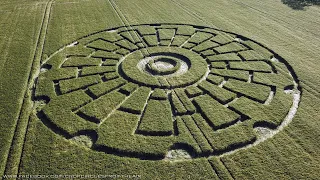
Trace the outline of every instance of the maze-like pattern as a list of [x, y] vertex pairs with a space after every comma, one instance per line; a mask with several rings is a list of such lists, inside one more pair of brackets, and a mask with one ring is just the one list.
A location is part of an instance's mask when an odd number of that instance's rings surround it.
[[281, 59], [277, 60], [272, 52], [253, 41], [234, 34], [211, 28], [187, 25], [156, 24], [116, 28], [92, 34], [78, 40], [74, 43], [63, 48], [44, 61], [36, 86], [35, 95], [38, 99], [44, 99], [48, 102], [39, 113], [39, 117], [52, 129], [68, 138], [82, 134], [90, 136], [94, 139], [93, 149], [123, 156], [146, 158], [163, 158], [170, 148], [185, 148], [195, 157], [215, 155], [230, 151], [255, 142], [257, 138], [254, 128], [259, 126], [271, 128], [277, 128], [287, 116], [293, 100], [292, 94], [287, 94], [288, 90], [295, 90], [296, 86], [290, 71]]

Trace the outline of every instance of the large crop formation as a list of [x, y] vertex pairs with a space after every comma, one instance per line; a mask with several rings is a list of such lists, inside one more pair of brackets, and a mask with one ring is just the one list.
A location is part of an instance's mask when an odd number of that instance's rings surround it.
[[87, 137], [93, 142], [88, 146], [94, 151], [100, 151], [121, 156], [156, 160], [177, 158], [171, 153], [179, 148], [187, 152], [189, 158], [219, 156], [253, 146], [271, 137], [289, 123], [297, 110], [300, 94], [296, 75], [284, 59], [260, 44], [242, 36], [207, 27], [176, 24], [147, 24], [115, 28], [94, 33], [73, 42], [54, 53], [43, 62], [34, 93], [37, 101], [46, 101], [37, 115], [50, 130], [68, 139]]

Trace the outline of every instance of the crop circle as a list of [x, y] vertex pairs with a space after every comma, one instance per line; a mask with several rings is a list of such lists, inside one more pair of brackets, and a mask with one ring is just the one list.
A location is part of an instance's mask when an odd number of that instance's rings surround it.
[[41, 69], [35, 85], [34, 93], [37, 101], [43, 101], [47, 103], [39, 108], [38, 116], [46, 126], [55, 133], [73, 141], [79, 139], [91, 140], [90, 146], [92, 150], [127, 157], [160, 160], [178, 153], [180, 148], [188, 158], [221, 156], [252, 147], [272, 137], [291, 122], [298, 108], [300, 97], [298, 79], [293, 69], [287, 61], [263, 45], [243, 36], [209, 27], [179, 24], [142, 24], [109, 29], [87, 35], [60, 49], [42, 62]]

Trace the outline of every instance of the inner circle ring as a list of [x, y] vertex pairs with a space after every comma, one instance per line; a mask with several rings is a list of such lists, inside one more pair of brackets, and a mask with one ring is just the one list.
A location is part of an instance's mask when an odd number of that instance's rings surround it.
[[[124, 58], [119, 67], [119, 71], [122, 76], [126, 79], [140, 85], [156, 88], [168, 89], [188, 86], [193, 84], [197, 82], [209, 71], [207, 63], [200, 55], [192, 51], [177, 47], [149, 47], [139, 50], [135, 51], [130, 54]], [[188, 67], [187, 72], [183, 73], [178, 76], [154, 76], [151, 74], [145, 73], [139, 69], [139, 63], [144, 59], [148, 57], [157, 56], [161, 56], [159, 55], [171, 56], [176, 58], [180, 60], [185, 63]], [[141, 52], [148, 52], [148, 55], [145, 55]]]
[[[163, 56], [159, 56], [146, 57], [148, 58], [146, 59], [148, 62], [146, 65], [142, 64], [142, 68], [140, 65], [142, 71], [145, 72], [151, 73], [152, 75], [165, 76], [172, 75], [170, 76], [176, 75], [180, 75], [188, 71], [189, 67], [185, 62], [179, 59], [172, 56]], [[181, 69], [181, 64], [183, 64], [183, 66]]]

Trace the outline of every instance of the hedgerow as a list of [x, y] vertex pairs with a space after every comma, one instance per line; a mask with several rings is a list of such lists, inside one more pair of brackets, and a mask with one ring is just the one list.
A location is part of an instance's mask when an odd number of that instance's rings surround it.
[[170, 88], [171, 86], [168, 81], [165, 77], [161, 77], [161, 76], [157, 78], [158, 81], [160, 86], [166, 88]]
[[146, 87], [140, 87], [134, 92], [132, 94], [125, 102], [121, 104], [121, 109], [123, 109], [129, 112], [133, 113], [138, 114], [142, 113], [143, 109], [144, 108], [147, 101], [151, 92], [151, 89]]
[[266, 73], [254, 72], [253, 77], [253, 81], [258, 83], [265, 84], [271, 86], [277, 86], [279, 90], [280, 89], [284, 89], [284, 88], [289, 86], [293, 86], [293, 83], [288, 77], [281, 73], [276, 74], [274, 73]]
[[105, 62], [102, 63], [103, 66], [113, 66], [117, 65], [118, 61], [119, 60], [110, 59], [106, 59]]
[[149, 46], [157, 46], [158, 44], [158, 40], [156, 35], [146, 35], [148, 36], [144, 36], [143, 38]]
[[225, 45], [219, 46], [213, 49], [216, 51], [220, 53], [225, 53], [239, 51], [245, 50], [248, 49], [244, 46], [238, 43], [234, 42], [230, 43]]
[[186, 25], [184, 26], [179, 26], [176, 33], [177, 35], [181, 35], [190, 36], [194, 34], [195, 33], [195, 29], [191, 26]]
[[203, 135], [201, 131], [197, 126], [191, 116], [185, 115], [187, 116], [182, 116], [182, 119], [189, 130], [193, 137], [194, 138], [201, 149], [202, 153], [207, 154], [209, 154], [213, 152], [213, 151], [210, 145], [207, 140]]
[[167, 92], [166, 94], [165, 90], [157, 88], [158, 89], [153, 90], [155, 91], [153, 93], [152, 91], [151, 98], [158, 100], [166, 100], [168, 97]]
[[86, 38], [80, 39], [78, 42], [85, 45], [89, 44], [89, 43], [94, 41], [95, 40], [99, 39], [110, 42], [115, 42], [121, 39], [122, 39], [120, 35], [117, 33], [103, 32], [101, 32], [90, 36]]
[[147, 35], [155, 35], [156, 33], [156, 29], [154, 27], [146, 25], [147, 26], [139, 26], [135, 28], [139, 31], [140, 34], [144, 36]]
[[95, 49], [109, 51], [113, 51], [119, 48], [119, 47], [115, 45], [112, 43], [99, 39], [97, 40], [96, 40], [87, 45], [87, 47], [93, 48]]
[[133, 91], [137, 89], [135, 88], [138, 88], [138, 85], [133, 83], [130, 83], [130, 82], [126, 84], [119, 89], [125, 93], [125, 94], [129, 94], [133, 92]]
[[117, 60], [121, 58], [122, 56], [118, 54], [116, 54], [112, 52], [110, 52], [98, 50], [99, 51], [95, 51], [91, 56], [91, 57], [98, 58], [113, 59]]
[[170, 104], [168, 100], [156, 100], [150, 99], [147, 104], [144, 114], [142, 116], [140, 124], [138, 128], [138, 132], [140, 133], [154, 135], [170, 135], [173, 133], [173, 129], [172, 114]]
[[190, 38], [189, 36], [184, 36], [178, 35], [176, 36], [175, 36], [173, 41], [171, 45], [172, 46], [180, 46]]
[[119, 34], [122, 36], [126, 39], [130, 41], [130, 42], [135, 44], [143, 42], [141, 40], [136, 34], [135, 30], [129, 30], [131, 31], [126, 31]]
[[131, 50], [129, 50], [125, 48], [121, 48], [115, 51], [116, 54], [125, 55], [131, 52], [129, 51]]
[[271, 73], [272, 71], [272, 69], [270, 65], [263, 61], [254, 61], [250, 62], [230, 62], [230, 69], [245, 70], [264, 72]]
[[43, 111], [45, 115], [44, 116], [50, 120], [53, 123], [60, 129], [70, 135], [74, 135], [76, 133], [81, 130], [92, 129], [96, 127], [94, 123], [85, 120], [73, 113], [73, 110], [79, 108], [83, 105], [89, 102], [90, 102], [91, 98], [82, 91], [76, 91], [71, 93], [63, 95], [60, 96], [51, 100], [42, 110]]
[[[191, 133], [191, 132], [186, 125], [180, 116], [178, 116], [176, 120], [177, 124], [178, 131], [178, 135], [176, 139], [177, 143], [177, 144], [181, 144], [186, 145], [186, 144], [192, 147], [190, 154], [195, 156], [197, 154], [201, 154], [202, 152], [202, 151], [194, 137]], [[191, 152], [194, 151], [194, 154]]]
[[92, 58], [80, 57], [72, 57], [68, 58], [63, 64], [62, 67], [73, 67], [90, 66], [97, 66], [101, 64], [102, 63], [101, 59]]
[[81, 76], [89, 75], [100, 74], [108, 72], [115, 72], [116, 70], [115, 66], [94, 66], [90, 67], [83, 67], [81, 72]]
[[202, 81], [198, 86], [199, 86], [199, 88], [206, 92], [211, 96], [218, 99], [220, 101], [225, 104], [226, 103], [230, 101], [236, 97], [236, 94], [222, 88], [210, 83], [211, 82], [206, 81]]
[[239, 55], [244, 59], [247, 61], [253, 61], [266, 60], [266, 58], [265, 58], [257, 52], [253, 50], [246, 50], [248, 51], [243, 51], [239, 52]]
[[198, 53], [208, 49], [213, 48], [217, 46], [218, 46], [220, 45], [216, 43], [211, 41], [206, 41], [192, 48], [193, 51], [198, 52]]
[[59, 84], [60, 90], [62, 93], [63, 94], [76, 90], [92, 85], [96, 84], [101, 82], [101, 77], [98, 75], [94, 75], [92, 76], [82, 77], [74, 79], [70, 79], [64, 80], [59, 81]]
[[212, 74], [217, 75], [224, 77], [235, 79], [237, 79], [247, 81], [249, 78], [249, 73], [248, 71], [236, 70], [220, 69], [213, 69], [212, 67], [211, 72]]
[[188, 43], [183, 44], [183, 48], [187, 49], [191, 49], [197, 45], [196, 43], [186, 42]]
[[171, 40], [173, 37], [175, 33], [175, 29], [160, 29], [158, 30], [159, 36], [160, 41], [165, 40]]
[[207, 82], [208, 80], [211, 84], [212, 83], [216, 85], [220, 85], [224, 80], [224, 77], [219, 76], [211, 74], [209, 74], [207, 78]]
[[201, 52], [202, 55], [207, 56], [211, 56], [216, 54], [214, 51], [209, 49], [210, 50], [205, 50]]
[[176, 114], [183, 115], [181, 114], [186, 114], [187, 112], [187, 110], [182, 103], [175, 93], [172, 93], [171, 95], [171, 99], [172, 103], [175, 108]]
[[228, 53], [224, 54], [220, 54], [209, 56], [207, 57], [209, 61], [241, 61], [241, 58], [234, 53]]
[[100, 97], [94, 101], [84, 106], [79, 109], [79, 112], [89, 120], [99, 123], [100, 122], [110, 114], [116, 106], [120, 104], [125, 98], [126, 96], [123, 94], [117, 91], [114, 91]]
[[93, 52], [95, 50], [93, 49], [86, 48], [84, 45], [81, 45], [77, 46], [69, 47], [65, 48], [64, 53], [68, 56], [75, 56], [73, 55], [82, 56], [87, 56]]
[[240, 81], [238, 80], [230, 79], [224, 86], [224, 87], [233, 91], [236, 92], [243, 94], [256, 100], [260, 102], [265, 102], [267, 99], [271, 90], [270, 87], [262, 85]]
[[188, 112], [192, 113], [196, 111], [196, 109], [186, 94], [185, 95], [184, 89], [176, 89], [175, 92], [182, 103], [187, 110]]
[[194, 113], [193, 118], [197, 124], [202, 129], [204, 134], [210, 143], [213, 148], [214, 153], [215, 152], [220, 152], [227, 151], [235, 147], [236, 146], [240, 146], [240, 147], [250, 143], [256, 139], [256, 137], [253, 131], [252, 130], [252, 123], [245, 123], [229, 127], [230, 128], [223, 129], [216, 131], [212, 132], [212, 131], [211, 127], [207, 124], [205, 119], [199, 114], [195, 114]]
[[[166, 155], [167, 149], [172, 145], [173, 138], [169, 136], [160, 137], [156, 136], [136, 136], [132, 135], [132, 131], [136, 128], [136, 125], [139, 120], [139, 116], [125, 112], [121, 111], [116, 111], [101, 125], [98, 131], [99, 137], [96, 143], [99, 148], [104, 149], [109, 149], [115, 153], [125, 153], [133, 155], [140, 157], [149, 157], [162, 158]], [[160, 132], [155, 132], [158, 133], [163, 132], [168, 133], [169, 128], [167, 130], [164, 125], [163, 128], [159, 128]], [[152, 122], [147, 123], [145, 128], [147, 128]], [[109, 139], [118, 139], [115, 141]], [[153, 102], [157, 102], [154, 99]]]
[[220, 44], [226, 44], [232, 42], [234, 39], [231, 37], [226, 35], [220, 34], [217, 35], [212, 38], [211, 39], [211, 40]]
[[[226, 62], [222, 62], [218, 61], [220, 62], [211, 62], [211, 67], [215, 68], [224, 69], [225, 69], [227, 65]], [[232, 63], [231, 61], [230, 64]]]
[[110, 80], [102, 83], [91, 86], [88, 88], [92, 94], [93, 93], [96, 97], [100, 97], [100, 96], [105, 94], [111, 91], [120, 87], [126, 83], [126, 81], [121, 78], [117, 78], [117, 79]]
[[197, 31], [191, 38], [188, 42], [189, 42], [193, 43], [198, 44], [202, 42], [211, 38], [212, 36], [213, 38], [213, 35], [209, 33], [200, 31]]
[[200, 96], [195, 98], [195, 102], [199, 108], [201, 112], [201, 113], [210, 123], [215, 129], [219, 129], [231, 124], [232, 124], [239, 120], [240, 116], [240, 115], [234, 112], [220, 104], [219, 102], [213, 99], [209, 96], [207, 95], [203, 95], [205, 96]]
[[247, 115], [253, 119], [259, 124], [260, 123], [261, 124], [268, 123], [268, 126], [273, 128], [279, 126], [283, 119], [285, 118], [292, 103], [292, 102], [288, 101], [288, 97], [289, 95], [282, 92], [280, 93], [281, 92], [277, 93], [276, 93], [273, 99], [269, 105], [265, 106], [262, 104], [246, 98], [241, 98], [237, 101], [231, 104], [232, 107], [238, 110], [242, 113]]
[[208, 159], [209, 162], [213, 167], [217, 174], [219, 178], [224, 179], [233, 179], [232, 175], [228, 172], [228, 170], [224, 165], [219, 158], [215, 157], [212, 157]]
[[169, 46], [171, 42], [170, 40], [161, 40], [159, 44], [161, 46]]
[[115, 72], [108, 72], [110, 73], [106, 73], [105, 72], [104, 77], [106, 80], [110, 80], [114, 79], [119, 78], [119, 74]]
[[137, 50], [138, 48], [136, 45], [126, 40], [119, 40], [121, 41], [118, 41], [115, 43], [119, 46], [131, 51]]
[[195, 86], [190, 86], [185, 89], [187, 90], [185, 90], [188, 97], [191, 98], [198, 96], [203, 94], [203, 91], [197, 87]]
[[265, 58], [268, 59], [272, 58], [274, 56], [273, 53], [270, 52], [270, 51], [256, 43], [250, 40], [249, 40], [242, 42], [246, 45], [250, 46], [250, 48], [251, 48], [259, 54]]

